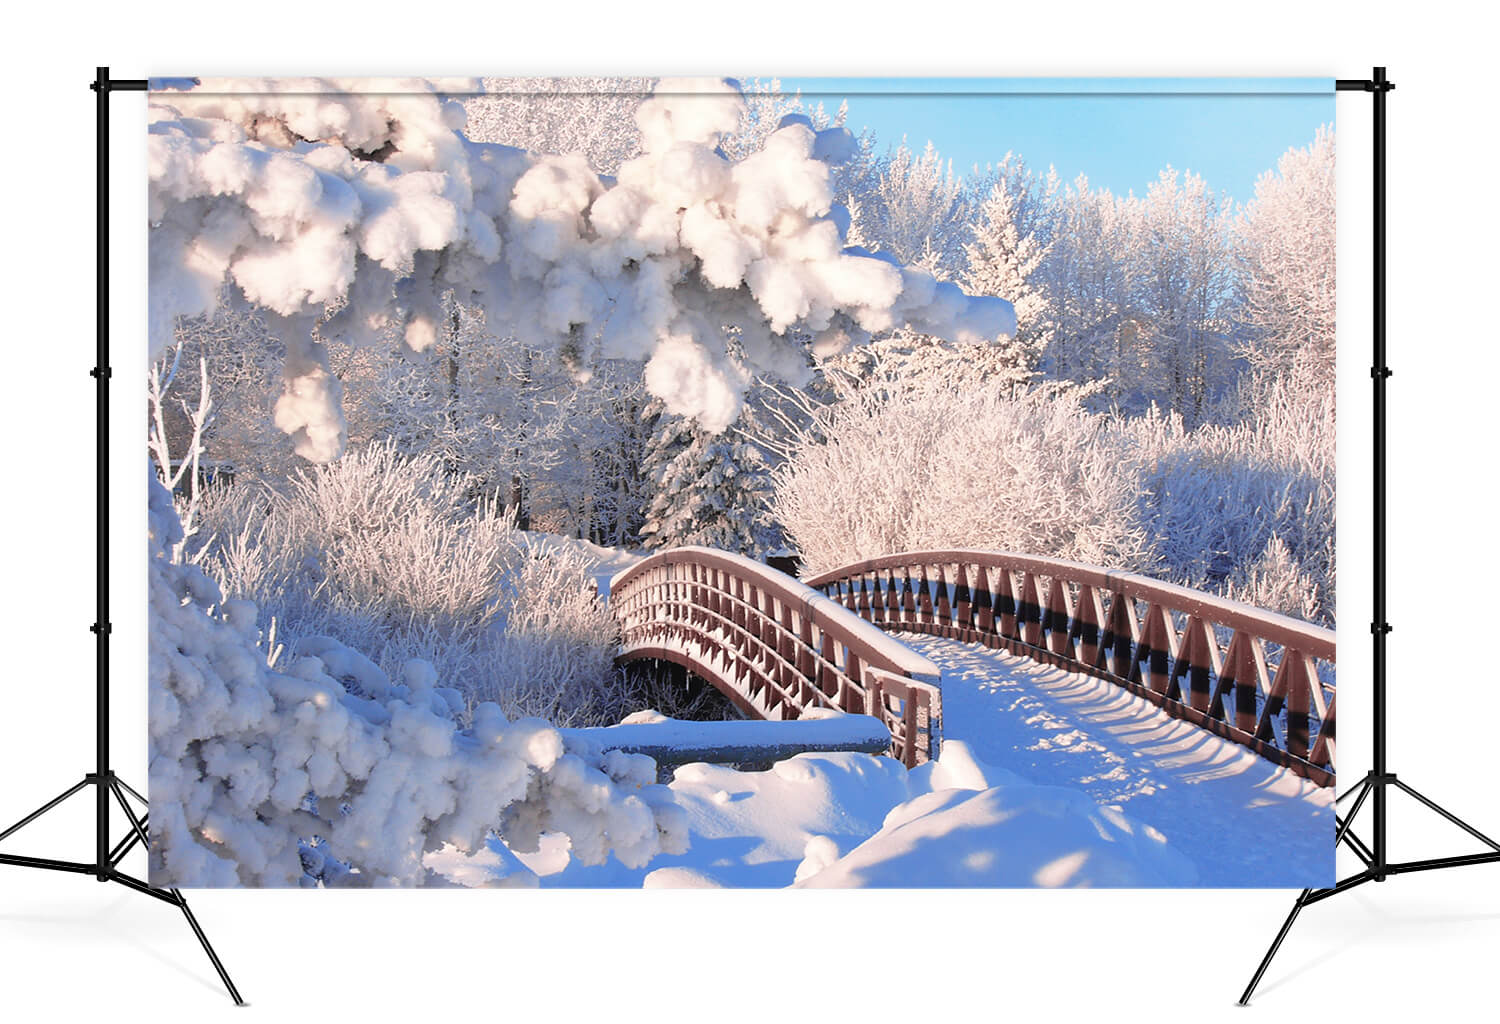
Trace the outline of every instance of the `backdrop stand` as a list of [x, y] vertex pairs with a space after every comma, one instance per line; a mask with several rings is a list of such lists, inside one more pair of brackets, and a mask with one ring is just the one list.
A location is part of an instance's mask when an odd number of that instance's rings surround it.
[[[1374, 104], [1373, 140], [1374, 194], [1373, 241], [1373, 359], [1371, 369], [1374, 403], [1373, 521], [1374, 591], [1371, 630], [1373, 641], [1373, 768], [1352, 789], [1336, 799], [1336, 807], [1350, 797], [1355, 798], [1347, 817], [1339, 817], [1336, 809], [1335, 847], [1346, 846], [1366, 867], [1328, 888], [1303, 890], [1238, 1002], [1246, 1005], [1303, 908], [1369, 882], [1383, 882], [1391, 875], [1500, 861], [1500, 844], [1410, 787], [1387, 769], [1387, 672], [1386, 639], [1392, 628], [1386, 619], [1387, 571], [1386, 535], [1387, 499], [1386, 454], [1387, 410], [1386, 383], [1392, 372], [1386, 364], [1386, 94], [1394, 88], [1383, 67], [1374, 67], [1371, 80], [1337, 80], [1336, 90], [1372, 92]], [[1388, 860], [1386, 800], [1390, 789], [1398, 790], [1489, 847], [1491, 852], [1398, 862]], [[1353, 822], [1368, 801], [1372, 808], [1371, 842], [1363, 842], [1352, 830]]]
[[[66, 791], [0, 833], [1, 842], [81, 792], [91, 789], [95, 799], [95, 846], [93, 862], [65, 860], [0, 853], [0, 864], [93, 875], [98, 882], [114, 882], [178, 907], [237, 1006], [246, 1005], [180, 891], [156, 887], [119, 869], [120, 861], [138, 845], [148, 849], [148, 805], [146, 799], [116, 776], [109, 764], [109, 636], [111, 628], [108, 612], [109, 570], [109, 535], [108, 480], [109, 400], [107, 386], [110, 376], [108, 326], [109, 296], [108, 204], [108, 98], [113, 91], [146, 91], [146, 80], [110, 80], [107, 68], [100, 67], [91, 88], [96, 92], [96, 311], [96, 365], [90, 372], [96, 383], [96, 620], [89, 628], [96, 638], [96, 769]], [[110, 802], [117, 802], [129, 825], [123, 837], [110, 843]]]

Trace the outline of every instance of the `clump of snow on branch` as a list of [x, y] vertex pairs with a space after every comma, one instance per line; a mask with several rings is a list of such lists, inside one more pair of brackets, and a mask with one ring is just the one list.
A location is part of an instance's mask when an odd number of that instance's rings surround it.
[[648, 758], [569, 751], [557, 729], [538, 719], [509, 720], [494, 703], [477, 706], [466, 729], [455, 720], [463, 702], [424, 661], [410, 660], [395, 681], [365, 656], [329, 638], [305, 638], [284, 670], [269, 667], [251, 602], [226, 601], [202, 569], [172, 557], [182, 530], [167, 493], [153, 478], [150, 484], [150, 773], [152, 800], [152, 882], [177, 886], [420, 885], [431, 881], [422, 857], [443, 848], [473, 854], [494, 834], [518, 850], [534, 848], [542, 831], [570, 836], [572, 855], [585, 863], [602, 863], [612, 852], [621, 863], [640, 867], [660, 852], [683, 852], [687, 823], [666, 788], [655, 784], [655, 764]]
[[209, 315], [228, 281], [237, 300], [261, 307], [287, 355], [275, 420], [305, 458], [324, 462], [341, 454], [345, 436], [339, 382], [328, 369], [327, 339], [372, 345], [396, 331], [413, 350], [434, 344], [448, 298], [481, 311], [490, 324], [571, 365], [588, 366], [597, 358], [644, 360], [647, 387], [675, 414], [694, 417], [708, 430], [733, 422], [749, 379], [762, 373], [800, 381], [809, 365], [805, 336], [837, 346], [901, 324], [958, 342], [990, 341], [1016, 329], [1010, 303], [966, 296], [955, 286], [845, 243], [848, 219], [834, 210], [829, 164], [854, 152], [846, 128], [815, 131], [805, 116], [789, 115], [756, 152], [731, 163], [719, 143], [738, 126], [745, 101], [736, 83], [710, 78], [662, 81], [636, 112], [641, 153], [622, 163], [614, 180], [600, 178], [582, 156], [538, 155], [465, 137], [463, 105], [450, 94], [478, 90], [474, 82], [299, 80], [209, 80], [190, 90], [153, 93], [149, 146], [152, 352], [170, 345], [177, 318]]

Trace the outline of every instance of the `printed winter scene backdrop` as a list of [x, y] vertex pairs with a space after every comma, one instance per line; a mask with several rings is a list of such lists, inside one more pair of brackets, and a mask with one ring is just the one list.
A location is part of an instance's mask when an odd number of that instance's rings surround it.
[[1180, 81], [503, 78], [462, 80], [153, 80], [149, 99], [150, 851], [152, 882], [172, 886], [1312, 886], [1332, 881], [1335, 699], [1334, 150], [1331, 80]]

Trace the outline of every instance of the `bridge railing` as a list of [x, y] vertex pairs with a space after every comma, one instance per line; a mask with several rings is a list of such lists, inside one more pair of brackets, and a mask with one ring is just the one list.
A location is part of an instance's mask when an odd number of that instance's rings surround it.
[[812, 577], [806, 583], [883, 630], [936, 634], [1005, 650], [1112, 682], [1150, 700], [1170, 714], [1221, 735], [1325, 787], [1334, 782], [1336, 713], [1334, 631], [1285, 616], [1148, 577], [1055, 559], [975, 550], [906, 552], [855, 563]]
[[609, 602], [621, 626], [621, 660], [657, 658], [677, 663], [716, 687], [749, 716], [772, 720], [794, 720], [815, 707], [876, 717], [892, 732], [891, 754], [910, 767], [936, 757], [940, 748], [942, 712], [939, 670], [932, 663], [838, 603], [778, 571], [744, 557], [707, 548], [685, 547], [659, 552], [620, 572], [611, 581]]

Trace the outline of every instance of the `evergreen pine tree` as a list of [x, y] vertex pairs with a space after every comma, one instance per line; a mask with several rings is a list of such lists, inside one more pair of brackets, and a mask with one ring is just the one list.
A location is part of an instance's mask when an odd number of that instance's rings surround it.
[[693, 420], [666, 413], [659, 399], [647, 406], [646, 415], [655, 422], [643, 461], [643, 470], [653, 492], [639, 536], [648, 550], [687, 545], [702, 545], [760, 558], [783, 545], [782, 534], [769, 513], [770, 479], [766, 459], [756, 446], [735, 435], [733, 427], [719, 434], [706, 431]]
[[1043, 293], [1037, 272], [1048, 252], [1033, 226], [1023, 226], [1030, 176], [1023, 166], [1015, 167], [1003, 163], [992, 190], [980, 207], [972, 241], [965, 246], [968, 265], [963, 284], [973, 293], [1004, 298], [1014, 305], [1018, 328], [1016, 337], [1005, 348], [1001, 360], [1019, 375], [1019, 380], [1029, 379], [1052, 334], [1048, 297]]

